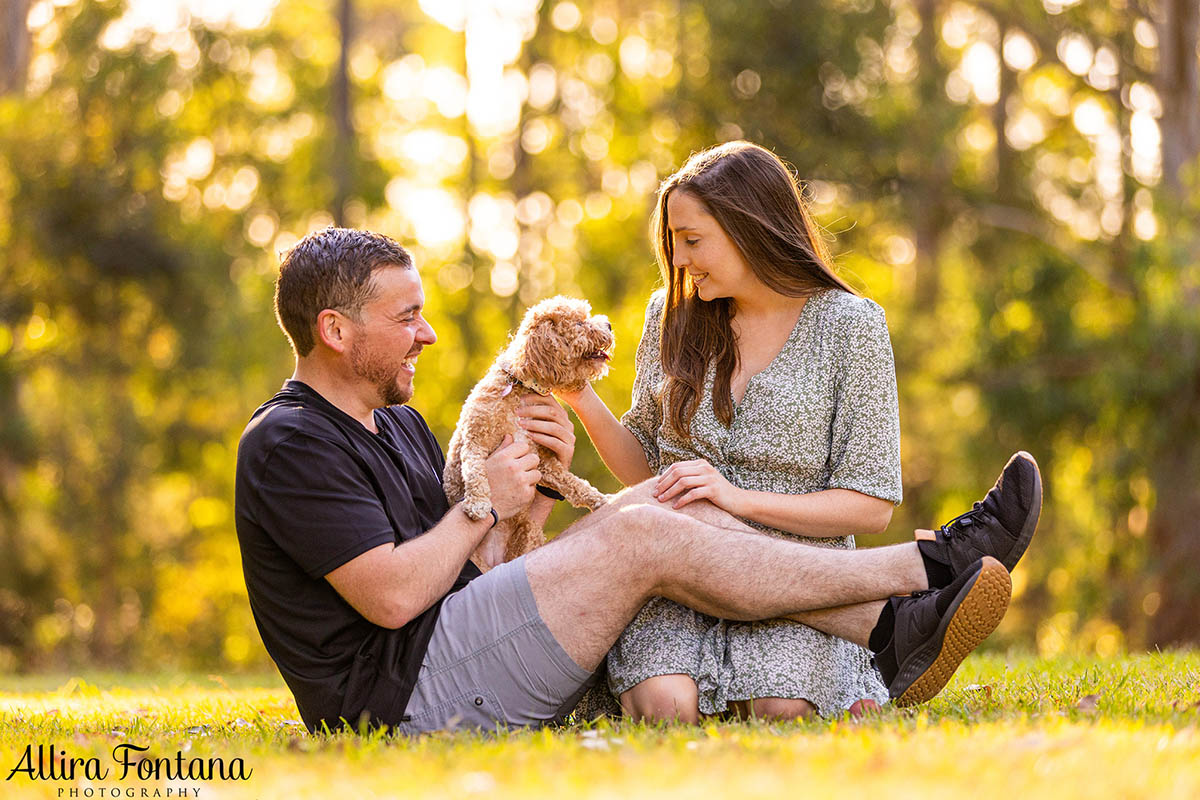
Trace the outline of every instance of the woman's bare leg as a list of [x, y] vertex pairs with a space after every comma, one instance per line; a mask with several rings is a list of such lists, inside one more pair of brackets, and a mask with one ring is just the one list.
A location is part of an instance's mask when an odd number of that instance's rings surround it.
[[635, 721], [657, 722], [670, 721], [691, 724], [699, 723], [698, 698], [698, 688], [691, 676], [682, 674], [666, 674], [652, 677], [639, 683], [620, 695], [620, 703], [625, 713]]
[[816, 715], [815, 705], [804, 699], [767, 697], [741, 701], [732, 701], [730, 705], [735, 714], [741, 719], [756, 719], [768, 721], [790, 721], [810, 718]]

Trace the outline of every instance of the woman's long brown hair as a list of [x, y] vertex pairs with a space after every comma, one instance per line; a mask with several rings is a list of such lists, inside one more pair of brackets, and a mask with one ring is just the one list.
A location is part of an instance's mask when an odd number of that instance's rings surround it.
[[651, 237], [667, 291], [665, 310], [660, 333], [669, 423], [681, 438], [690, 439], [690, 423], [697, 409], [708, 364], [716, 363], [712, 400], [717, 419], [728, 428], [732, 420], [731, 378], [737, 365], [737, 343], [731, 325], [735, 310], [729, 298], [701, 301], [686, 271], [673, 268], [673, 245], [666, 204], [672, 191], [684, 192], [700, 201], [738, 248], [750, 269], [766, 286], [785, 296], [807, 298], [828, 287], [858, 294], [832, 271], [830, 257], [793, 174], [774, 153], [747, 141], [733, 141], [694, 154], [683, 167], [661, 184], [651, 223]]

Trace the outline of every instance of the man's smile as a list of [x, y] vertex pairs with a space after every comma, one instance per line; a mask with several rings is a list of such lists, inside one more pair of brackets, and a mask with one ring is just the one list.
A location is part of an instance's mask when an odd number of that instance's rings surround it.
[[419, 355], [419, 351], [408, 356], [401, 361], [401, 365], [403, 369], [411, 373], [415, 373], [416, 362]]

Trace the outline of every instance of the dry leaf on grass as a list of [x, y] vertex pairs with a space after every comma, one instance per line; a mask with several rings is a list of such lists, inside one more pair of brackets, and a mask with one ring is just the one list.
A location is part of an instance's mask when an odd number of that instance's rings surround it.
[[972, 684], [964, 687], [963, 691], [983, 694], [985, 699], [990, 701], [992, 698], [992, 692], [993, 688], [992, 684]]

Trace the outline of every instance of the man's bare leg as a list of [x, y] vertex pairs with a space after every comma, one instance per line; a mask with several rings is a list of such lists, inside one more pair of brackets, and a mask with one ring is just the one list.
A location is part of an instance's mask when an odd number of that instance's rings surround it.
[[[924, 566], [915, 543], [853, 551], [821, 548], [718, 528], [648, 502], [640, 502], [639, 492], [648, 491], [649, 480], [627, 497], [585, 519], [580, 530], [558, 538], [526, 556], [527, 572], [540, 613], [550, 630], [571, 657], [585, 669], [594, 669], [638, 610], [650, 597], [663, 596], [711, 616], [735, 620], [765, 619], [883, 599], [927, 588]], [[866, 641], [874, 621], [863, 623], [864, 613], [831, 613], [813, 619], [835, 625], [852, 641]]]
[[829, 550], [728, 529], [736, 521], [721, 517], [722, 528], [686, 517], [645, 498], [656, 478], [624, 494], [584, 525], [528, 556], [527, 573], [546, 624], [581, 666], [593, 668], [646, 598], [661, 595], [708, 615], [734, 620], [790, 617], [856, 642], [874, 644], [876, 664], [892, 697], [901, 705], [920, 703], [936, 695], [968, 654], [993, 631], [1003, 617], [1011, 595], [1010, 571], [1025, 551], [1038, 523], [1042, 497], [1040, 473], [1033, 457], [1024, 451], [1014, 454], [982, 501], [919, 542], [862, 551]]
[[822, 632], [845, 639], [863, 647], [868, 647], [869, 634], [878, 619], [886, 601], [878, 600], [826, 609], [821, 609], [786, 615], [787, 618], [802, 623]]
[[[617, 494], [612, 502], [581, 519], [557, 536], [556, 540], [582, 532], [597, 524], [607, 524], [606, 520], [623, 509], [633, 505], [646, 505], [686, 516], [714, 527], [734, 532], [766, 536], [760, 531], [747, 525], [737, 518], [707, 500], [694, 501], [680, 509], [658, 502], [653, 495], [654, 479], [629, 488]], [[806, 624], [825, 633], [843, 638], [866, 647], [869, 633], [881, 611], [884, 601], [878, 600], [865, 603], [787, 614], [786, 618]]]
[[[879, 616], [884, 604], [883, 599], [865, 603], [787, 614], [786, 618], [805, 624], [813, 628], [866, 647], [868, 635]], [[707, 500], [693, 501], [680, 509], [671, 509], [720, 528], [753, 533], [761, 533]]]
[[[669, 720], [694, 723], [698, 721], [698, 691], [694, 680], [688, 675], [661, 675], [646, 680], [621, 695], [619, 704], [636, 722], [643, 719], [652, 721]], [[644, 485], [623, 491], [606, 507], [566, 532], [572, 534], [587, 528], [590, 520], [600, 521], [622, 507], [635, 503], [646, 503], [690, 517], [717, 527], [740, 533], [762, 534], [708, 501], [697, 501], [677, 510], [654, 499], [649, 486]], [[866, 646], [867, 635], [877, 620], [885, 601], [879, 601], [799, 613], [787, 616], [822, 631]], [[748, 701], [731, 704], [735, 712], [743, 717], [755, 716], [766, 719], [792, 719], [810, 716], [816, 711], [808, 701], [777, 698], [762, 698], [752, 703]]]

